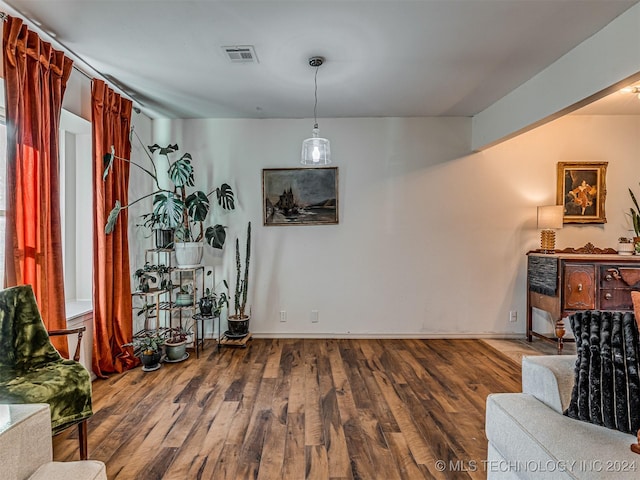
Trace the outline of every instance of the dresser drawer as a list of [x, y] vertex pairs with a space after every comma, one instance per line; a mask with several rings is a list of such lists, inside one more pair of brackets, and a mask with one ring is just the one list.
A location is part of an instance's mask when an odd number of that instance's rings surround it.
[[600, 310], [632, 310], [631, 289], [601, 289], [599, 294], [600, 302]]
[[567, 310], [587, 310], [596, 308], [596, 275], [596, 265], [592, 265], [572, 264], [564, 266], [564, 287], [563, 291], [564, 295], [563, 308]]
[[627, 267], [606, 265], [602, 265], [600, 268], [600, 284], [601, 288], [620, 288], [640, 290], [640, 267]]

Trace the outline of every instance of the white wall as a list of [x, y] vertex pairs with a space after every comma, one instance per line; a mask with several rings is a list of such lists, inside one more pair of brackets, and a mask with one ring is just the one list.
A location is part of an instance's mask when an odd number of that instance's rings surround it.
[[[557, 161], [609, 161], [606, 213], [610, 222], [603, 226], [569, 226], [558, 233], [558, 246], [583, 246], [588, 240], [599, 246], [615, 246], [616, 237], [628, 233], [623, 211], [629, 206], [627, 187], [636, 185], [640, 179], [636, 166], [640, 153], [640, 119], [636, 117], [596, 117], [572, 116], [558, 120], [480, 153], [467, 155], [470, 121], [462, 118], [430, 118], [324, 119], [321, 123], [322, 133], [331, 139], [335, 165], [339, 167], [340, 224], [335, 226], [271, 227], [262, 226], [261, 169], [272, 167], [297, 167], [301, 142], [310, 132], [309, 120], [179, 120], [163, 124], [164, 133], [193, 155], [201, 188], [229, 181], [237, 193], [239, 209], [221, 219], [230, 226], [224, 266], [217, 273], [234, 283], [233, 242], [238, 233], [243, 240], [247, 220], [253, 223], [252, 289], [250, 293], [253, 315], [251, 329], [256, 334], [280, 336], [324, 336], [328, 335], [375, 336], [477, 336], [525, 332], [525, 252], [538, 246], [539, 234], [535, 227], [536, 206], [555, 203]], [[320, 323], [311, 324], [310, 310], [320, 310]], [[509, 310], [518, 311], [518, 323], [508, 323]], [[287, 310], [287, 323], [279, 322], [279, 310]], [[201, 169], [208, 162], [207, 174]]]

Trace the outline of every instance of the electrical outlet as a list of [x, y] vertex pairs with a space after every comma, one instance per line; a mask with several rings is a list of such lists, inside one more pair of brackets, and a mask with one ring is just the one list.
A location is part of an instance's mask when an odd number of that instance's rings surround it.
[[518, 322], [517, 321], [517, 311], [513, 311], [513, 310], [509, 312], [509, 322], [514, 323]]
[[312, 324], [313, 323], [318, 323], [319, 321], [319, 311], [317, 310], [312, 310], [310, 316]]
[[287, 312], [285, 310], [281, 310], [280, 313], [280, 322], [286, 322], [287, 320]]

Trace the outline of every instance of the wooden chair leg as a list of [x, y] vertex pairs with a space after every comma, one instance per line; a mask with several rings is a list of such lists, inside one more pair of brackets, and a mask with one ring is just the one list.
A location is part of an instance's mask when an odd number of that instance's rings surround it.
[[80, 460], [87, 460], [88, 456], [87, 441], [87, 421], [86, 419], [78, 424], [78, 433], [80, 453]]

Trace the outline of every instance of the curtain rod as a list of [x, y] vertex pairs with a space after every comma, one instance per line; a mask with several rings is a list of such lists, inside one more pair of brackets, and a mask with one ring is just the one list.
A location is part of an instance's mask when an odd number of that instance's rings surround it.
[[[50, 39], [51, 43], [55, 43], [72, 54], [75, 58], [72, 68], [89, 80], [93, 80], [94, 77], [76, 65], [76, 60], [82, 63], [97, 74], [97, 76], [107, 81], [104, 75], [63, 43], [47, 34]], [[118, 83], [112, 79], [107, 82], [114, 85], [117, 90], [126, 97], [131, 98]], [[7, 21], [8, 13], [0, 11], [0, 21], [5, 22]], [[134, 110], [136, 113], [140, 113], [140, 109], [134, 105]], [[36, 30], [40, 30], [40, 33], [47, 33], [41, 31], [39, 28], [35, 27]]]

